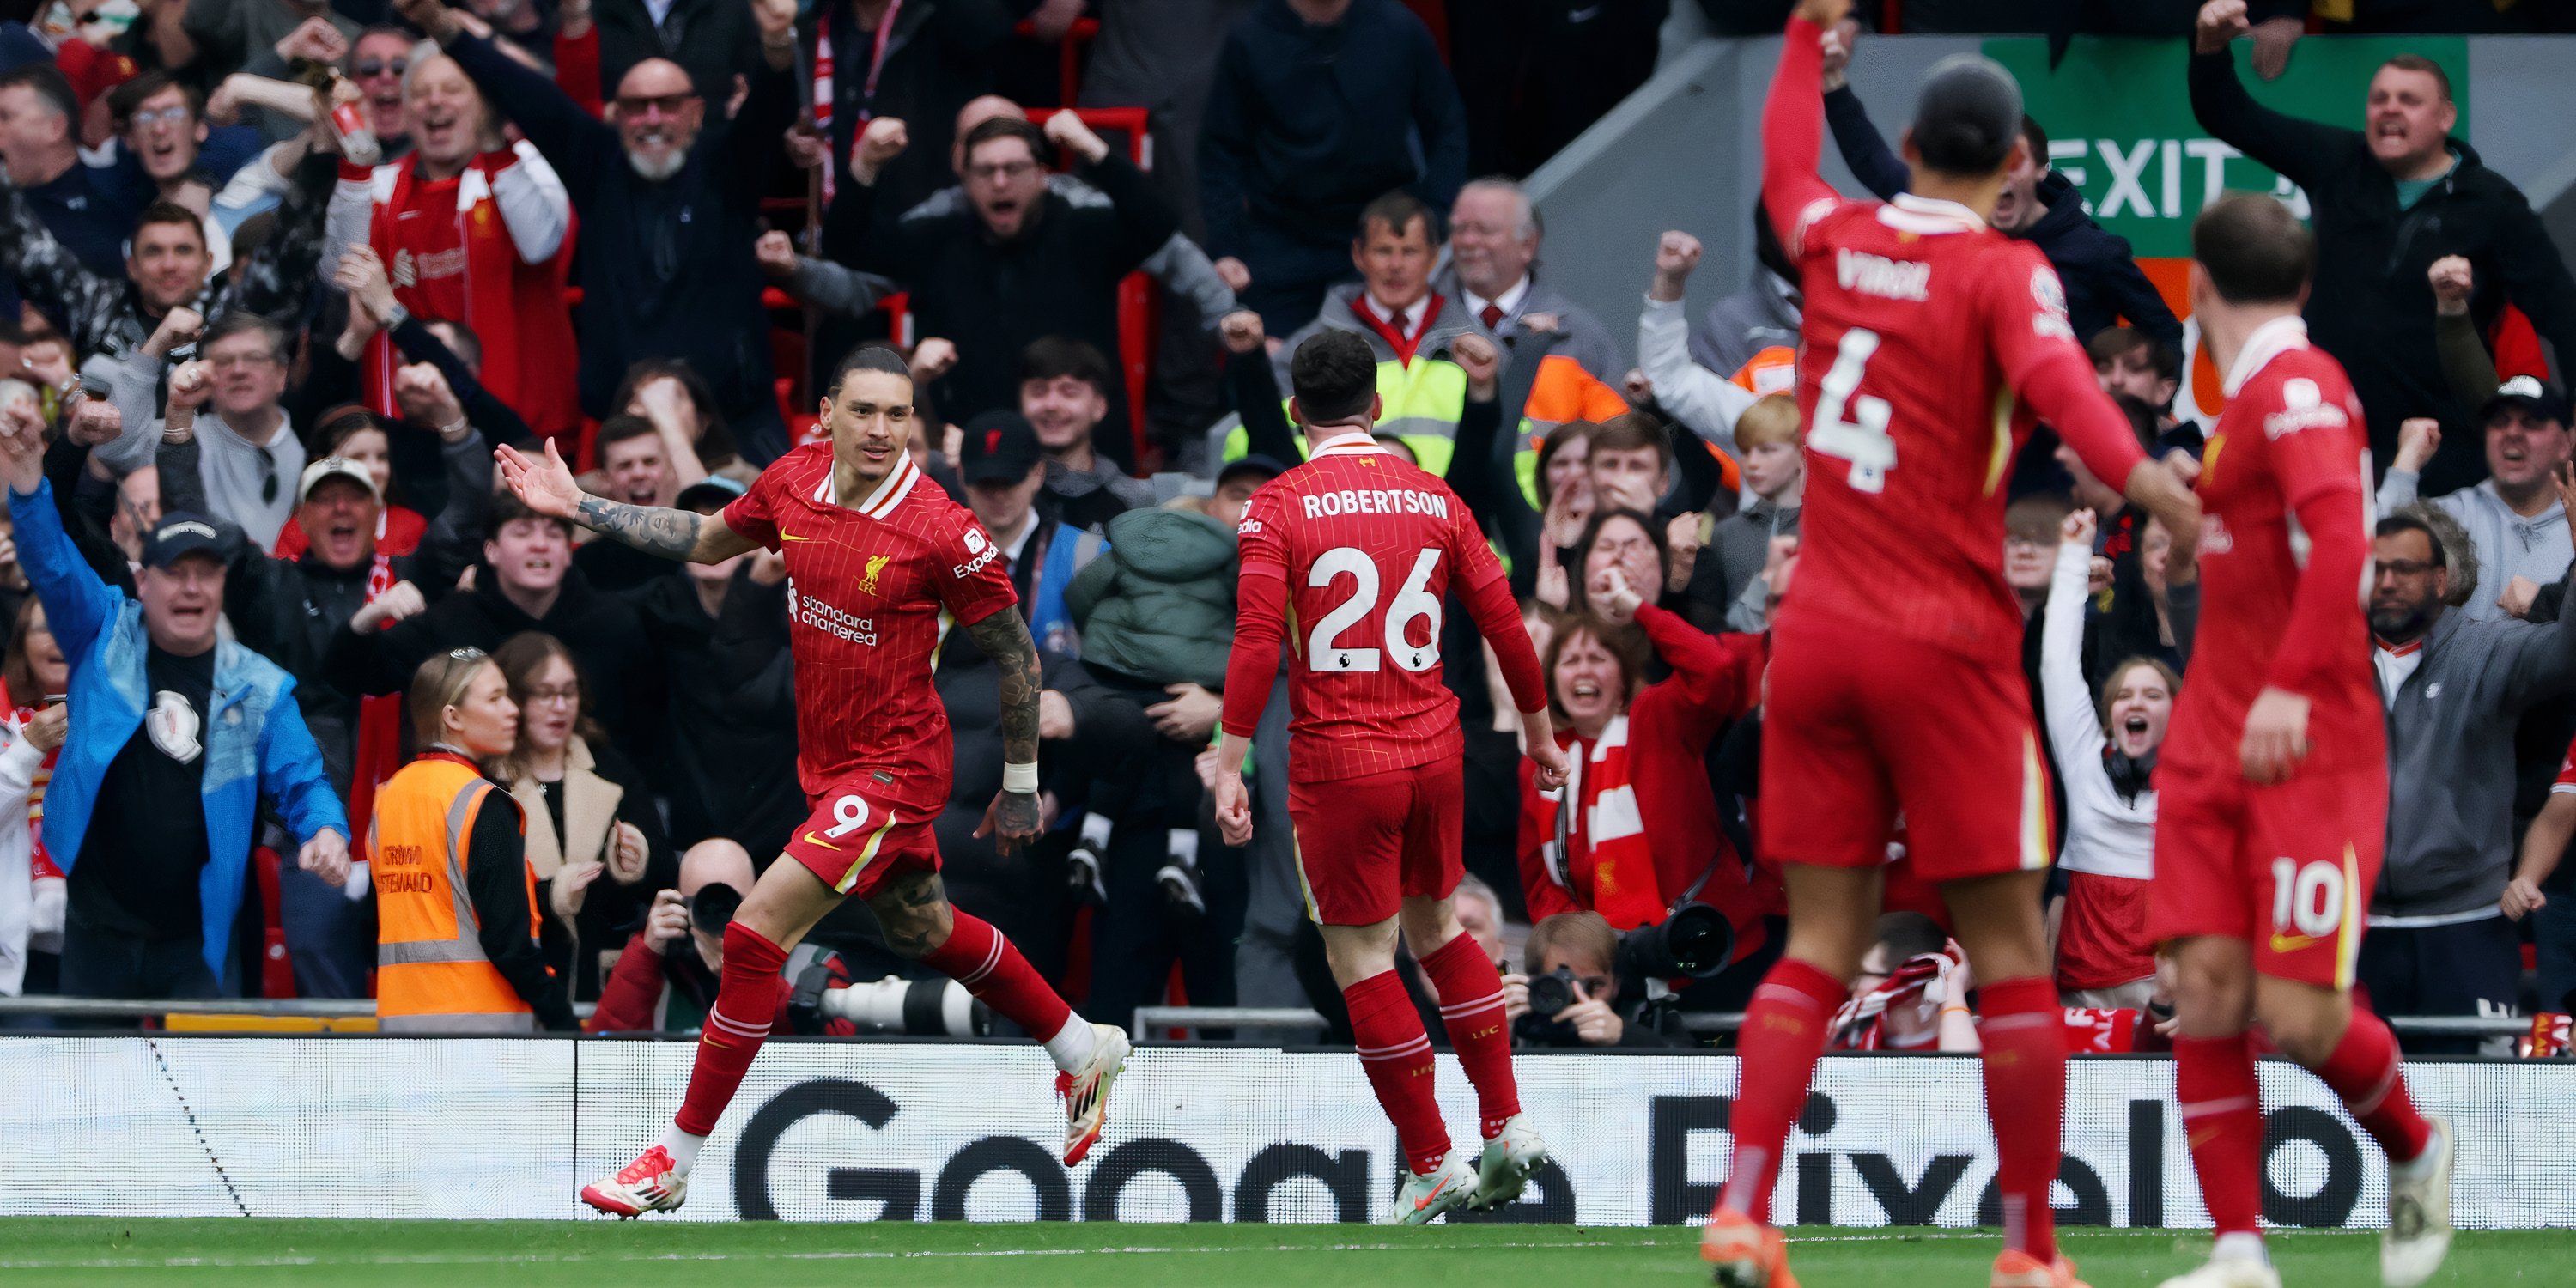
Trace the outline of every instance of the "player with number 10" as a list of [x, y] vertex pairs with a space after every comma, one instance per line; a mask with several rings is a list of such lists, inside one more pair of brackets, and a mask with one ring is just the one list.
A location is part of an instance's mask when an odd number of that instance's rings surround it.
[[[1501, 567], [1467, 508], [1443, 482], [1377, 445], [1371, 431], [1382, 410], [1370, 348], [1350, 332], [1328, 331], [1301, 344], [1292, 357], [1292, 416], [1306, 429], [1311, 459], [1268, 482], [1249, 500], [1241, 522], [1237, 629], [1228, 668], [1214, 804], [1228, 844], [1244, 844], [1252, 826], [1241, 769], [1279, 667], [1282, 638], [1291, 623], [1289, 808], [1309, 914], [1321, 927], [1330, 969], [1344, 994], [1362, 1067], [1395, 1129], [1409, 1168], [1388, 1223], [1423, 1224], [1460, 1207], [1490, 1208], [1518, 1197], [1547, 1150], [1520, 1115], [1499, 973], [1456, 918], [1450, 897], [1462, 874], [1463, 742], [1454, 695], [1443, 685], [1440, 647], [1445, 600], [1456, 587], [1493, 651], [1521, 716], [1542, 789], [1563, 786], [1566, 762], [1554, 739], [1538, 662]], [[1434, 1096], [1432, 1048], [1394, 963], [1398, 927], [1436, 995], [1455, 1050], [1479, 1097], [1484, 1148], [1473, 1168], [1456, 1156]]]
[[1850, 0], [1802, 0], [1792, 17], [1764, 114], [1764, 209], [1801, 274], [1804, 303], [1798, 388], [1810, 452], [1799, 572], [1774, 621], [1763, 753], [1762, 846], [1784, 863], [1790, 930], [1784, 955], [1757, 990], [1742, 1027], [1731, 1168], [1702, 1244], [1723, 1286], [1772, 1288], [1794, 1282], [1768, 1210], [1789, 1128], [1803, 1104], [1830, 1018], [1845, 998], [1879, 910], [1889, 830], [1902, 812], [1915, 874], [1940, 888], [1978, 980], [1986, 1096], [1998, 1147], [2005, 1248], [1993, 1268], [1994, 1288], [2069, 1288], [2074, 1268], [2056, 1252], [2048, 1194], [2059, 1167], [2064, 1091], [2062, 1024], [2042, 927], [2040, 890], [2050, 858], [2049, 788], [2019, 657], [2024, 622], [2001, 572], [2006, 481], [2035, 415], [2174, 535], [2176, 561], [2187, 565], [2200, 511], [2181, 481], [2144, 456], [2124, 417], [2100, 390], [2067, 321], [2061, 284], [2040, 251], [1987, 225], [2007, 169], [2024, 147], [2019, 86], [1997, 65], [1970, 54], [1943, 60], [1928, 73], [1904, 146], [1914, 189], [1889, 203], [1843, 201], [1819, 178], [1821, 39], [1847, 12]]

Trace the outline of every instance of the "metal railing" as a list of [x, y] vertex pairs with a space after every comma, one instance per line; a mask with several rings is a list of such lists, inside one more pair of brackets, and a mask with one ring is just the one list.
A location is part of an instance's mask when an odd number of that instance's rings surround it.
[[[139, 1019], [172, 1016], [238, 1016], [297, 1020], [373, 1018], [376, 1009], [372, 999], [186, 999], [152, 1000], [75, 998], [55, 996], [0, 997], [0, 1028], [13, 1016]], [[1174, 1029], [1196, 1031], [1219, 1028], [1269, 1033], [1322, 1030], [1328, 1026], [1324, 1015], [1310, 1008], [1152, 1006], [1135, 1009], [1132, 1030], [1141, 1034]], [[2530, 1017], [2444, 1016], [2392, 1016], [2386, 1020], [2399, 1034], [2450, 1037], [2514, 1037], [2530, 1032]], [[1681, 1025], [1694, 1034], [1720, 1034], [1734, 1032], [1744, 1020], [1741, 1013], [1682, 1012]], [[587, 1018], [594, 1007], [586, 1002], [575, 1006], [576, 1014]]]

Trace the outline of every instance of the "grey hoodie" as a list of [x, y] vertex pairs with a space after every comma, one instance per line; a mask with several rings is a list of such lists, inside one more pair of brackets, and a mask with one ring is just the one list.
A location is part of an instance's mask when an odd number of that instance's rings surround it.
[[2495, 912], [2513, 862], [2514, 842], [2510, 830], [2516, 785], [2514, 731], [2527, 707], [2576, 689], [2576, 611], [2545, 625], [2509, 619], [2473, 620], [2460, 610], [2445, 611], [2425, 638], [2421, 663], [2387, 702], [2391, 785], [2386, 856], [2370, 910], [2372, 925], [2442, 923]]
[[[2479, 588], [2458, 611], [2481, 622], [2505, 617], [2497, 601], [2513, 577], [2522, 577], [2543, 588], [2556, 582], [2567, 572], [2576, 548], [2571, 546], [2565, 509], [2554, 502], [2529, 519], [2515, 513], [2499, 495], [2491, 478], [2428, 500], [2427, 504], [2456, 518], [2469, 535], [2480, 565]], [[2377, 494], [2378, 512], [2384, 516], [2418, 500], [2418, 474], [2390, 468]]]

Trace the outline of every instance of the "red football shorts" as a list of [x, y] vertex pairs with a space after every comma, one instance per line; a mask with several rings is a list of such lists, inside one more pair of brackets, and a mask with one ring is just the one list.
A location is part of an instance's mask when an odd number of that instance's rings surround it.
[[1405, 769], [1309, 784], [1290, 783], [1289, 811], [1294, 830], [1298, 868], [1311, 919], [1322, 925], [1370, 925], [1395, 917], [1404, 897], [1447, 897], [1462, 878], [1463, 765], [1452, 756]]
[[1888, 842], [1901, 812], [1913, 873], [1930, 884], [2047, 867], [2051, 856], [2050, 790], [2025, 681], [2017, 666], [1977, 662], [1929, 644], [1837, 623], [1809, 621], [1776, 625], [1763, 727], [1761, 845], [1783, 862], [1843, 868], [1873, 867], [1888, 862]]
[[2265, 786], [2248, 783], [2237, 770], [2194, 772], [2165, 767], [2156, 774], [2155, 876], [2150, 888], [2147, 931], [2156, 942], [2194, 936], [2222, 936], [2250, 942], [2255, 970], [2263, 976], [2340, 990], [2351, 987], [2368, 901], [2381, 867], [2386, 822], [2387, 780], [2383, 768], [2363, 766], [2326, 773], [2300, 773], [2287, 783]]
[[893, 873], [906, 869], [939, 870], [940, 862], [933, 826], [936, 815], [913, 816], [909, 808], [898, 809], [870, 791], [879, 785], [871, 773], [865, 773], [846, 779], [811, 800], [813, 813], [791, 836], [783, 851], [838, 893], [865, 900], [872, 897]]

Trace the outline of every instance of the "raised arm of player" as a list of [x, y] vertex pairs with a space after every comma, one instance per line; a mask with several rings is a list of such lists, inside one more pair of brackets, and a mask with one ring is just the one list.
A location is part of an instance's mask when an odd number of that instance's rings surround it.
[[1788, 21], [1780, 61], [1766, 98], [1762, 121], [1763, 175], [1762, 198], [1766, 212], [1792, 259], [1803, 258], [1802, 233], [1813, 219], [1829, 211], [1840, 198], [1818, 175], [1824, 132], [1821, 92], [1823, 36], [1847, 14], [1851, 0], [1803, 0]]
[[550, 438], [540, 460], [506, 444], [496, 447], [495, 455], [504, 479], [518, 497], [534, 513], [570, 521], [644, 552], [670, 559], [710, 565], [757, 548], [759, 542], [730, 528], [721, 515], [704, 516], [685, 510], [618, 503], [583, 492]]
[[2248, 713], [2240, 755], [2248, 780], [2266, 784], [2285, 780], [2308, 750], [2307, 725], [2312, 700], [2331, 689], [2336, 670], [2353, 666], [2357, 633], [2354, 618], [2366, 597], [2372, 556], [2366, 465], [2349, 417], [2337, 424], [2317, 424], [2314, 417], [2344, 409], [2329, 405], [2304, 410], [2309, 423], [2270, 441], [2274, 470], [2284, 502], [2308, 536], [2309, 551], [2292, 598], [2290, 617], [2265, 678], [2265, 687]]

